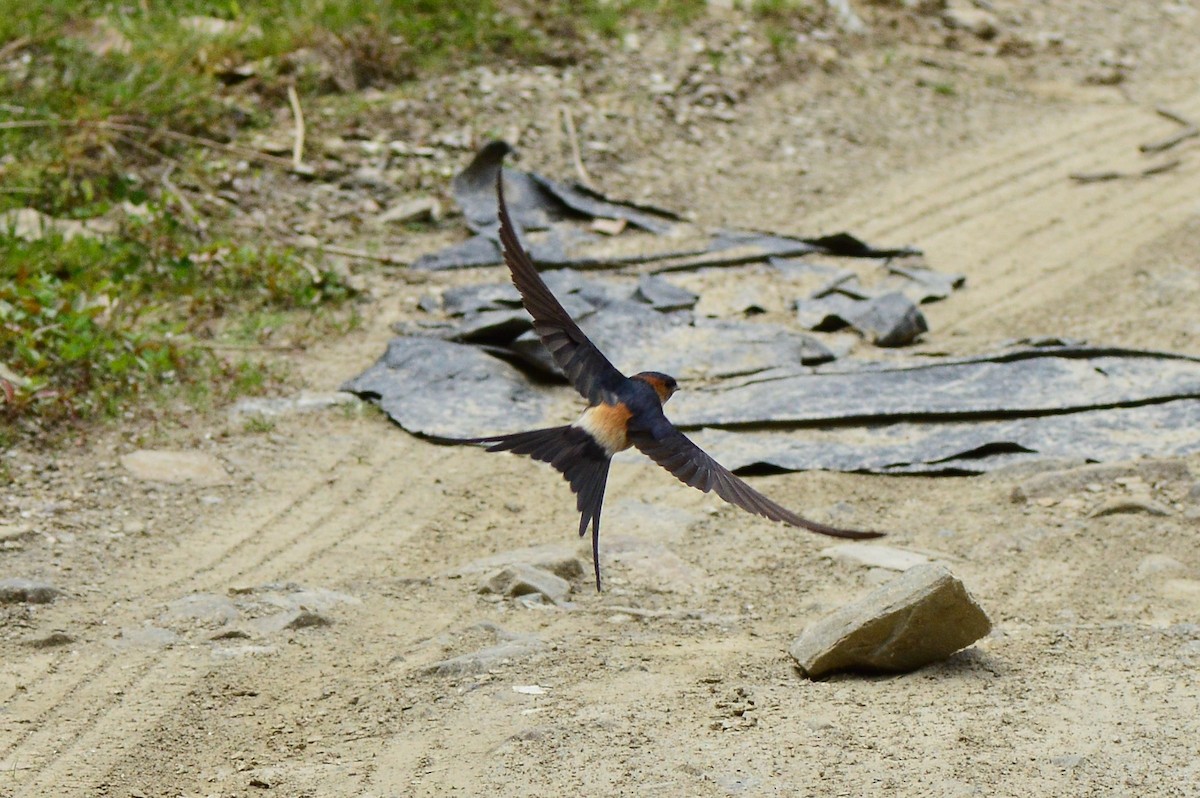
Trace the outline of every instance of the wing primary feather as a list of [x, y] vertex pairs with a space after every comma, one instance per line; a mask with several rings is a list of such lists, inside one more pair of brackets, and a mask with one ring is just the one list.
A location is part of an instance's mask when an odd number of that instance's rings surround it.
[[574, 387], [594, 405], [612, 394], [624, 384], [627, 378], [596, 348], [562, 306], [541, 277], [528, 254], [521, 245], [504, 199], [502, 169], [497, 176], [499, 236], [505, 262], [527, 310], [534, 319], [534, 330], [557, 364]]
[[851, 539], [866, 539], [880, 537], [883, 533], [872, 531], [844, 529], [809, 520], [787, 509], [755, 490], [737, 476], [714, 460], [663, 417], [656, 424], [647, 429], [630, 429], [630, 441], [642, 452], [686, 484], [706, 492], [713, 491], [722, 499], [751, 513], [827, 536]]

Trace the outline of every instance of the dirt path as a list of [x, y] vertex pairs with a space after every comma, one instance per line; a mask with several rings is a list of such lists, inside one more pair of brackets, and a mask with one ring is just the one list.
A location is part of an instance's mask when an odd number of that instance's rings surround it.
[[[66, 593], [51, 605], [8, 611], [0, 672], [0, 795], [617, 795], [1200, 795], [1200, 557], [1196, 545], [1200, 500], [1200, 459], [1096, 473], [1077, 485], [1065, 477], [1030, 504], [1009, 498], [1027, 472], [972, 479], [902, 479], [815, 473], [756, 479], [760, 489], [817, 517], [895, 530], [890, 543], [942, 556], [996, 621], [996, 633], [951, 661], [908, 676], [805, 681], [793, 669], [785, 649], [807, 621], [866, 589], [884, 575], [819, 558], [826, 541], [768, 525], [677, 484], [651, 465], [631, 459], [614, 465], [606, 514], [607, 591], [600, 596], [576, 579], [573, 610], [537, 609], [476, 595], [489, 555], [537, 544], [574, 554], [572, 504], [558, 476], [521, 459], [423, 444], [368, 411], [336, 410], [282, 418], [271, 433], [252, 435], [221, 419], [189, 443], [224, 460], [232, 484], [206, 487], [139, 484], [117, 464], [118, 441], [65, 457], [43, 483], [78, 504], [83, 490], [105, 497], [74, 526], [54, 523], [71, 509], [31, 506], [24, 536], [10, 535], [1, 574], [46, 579]], [[1175, 171], [1148, 179], [1075, 185], [1066, 174], [1140, 165], [1136, 146], [1172, 130], [1152, 109], [1123, 102], [1116, 92], [1086, 92], [1037, 104], [996, 133], [972, 132], [970, 145], [905, 160], [912, 166], [881, 183], [844, 190], [835, 203], [805, 216], [818, 229], [846, 228], [883, 243], [918, 243], [936, 268], [968, 274], [968, 290], [929, 309], [928, 351], [972, 352], [1015, 337], [1059, 335], [1199, 352], [1200, 159], [1192, 152]], [[364, 332], [330, 344], [302, 364], [314, 387], [328, 389], [382, 351], [389, 323], [423, 287], [397, 286], [379, 302]], [[506, 642], [508, 654], [473, 672], [430, 671], [439, 661]], [[1089, 517], [1106, 499], [1148, 495], [1167, 511]], [[749, 113], [767, 116], [806, 88], [788, 83], [754, 101]], [[756, 176], [719, 173], [708, 179], [750, 197]], [[712, 161], [751, 158], [743, 146], [713, 141]], [[1175, 97], [1173, 109], [1200, 118], [1200, 93]]]

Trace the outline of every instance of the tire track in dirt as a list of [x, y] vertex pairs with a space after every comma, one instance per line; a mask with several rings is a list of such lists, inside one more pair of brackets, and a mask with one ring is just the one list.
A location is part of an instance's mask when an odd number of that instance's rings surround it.
[[[383, 532], [397, 528], [385, 522], [389, 515], [402, 516], [401, 535], [387, 535], [387, 545], [393, 546], [410, 538], [425, 523], [443, 512], [427, 500], [427, 491], [414, 490], [414, 485], [401, 483], [391, 486], [385, 482], [412, 453], [404, 451], [374, 469], [369, 483], [365, 486], [363, 500], [348, 512], [342, 507], [334, 508], [324, 519], [334, 523], [334, 531], [319, 535], [306, 535], [293, 545], [268, 553], [256, 566], [265, 581], [277, 581], [289, 574], [312, 574], [313, 566], [331, 556], [334, 550], [345, 546], [360, 538], [376, 538]], [[424, 449], [424, 469], [428, 475], [441, 472], [443, 464], [458, 455], [451, 447], [447, 446], [434, 450]], [[338, 512], [345, 512], [342, 518], [334, 518]], [[395, 430], [395, 436], [405, 436], [403, 432]], [[423, 445], [410, 440], [409, 445]]]
[[[92, 777], [104, 771], [104, 764], [117, 758], [128, 749], [140, 746], [148, 724], [152, 724], [169, 711], [193, 684], [192, 676], [201, 665], [195, 664], [189, 652], [172, 650], [167, 652], [139, 653], [133, 655], [111, 656], [87, 678], [77, 681], [55, 706], [56, 711], [69, 701], [69, 710], [53, 713], [42, 722], [36, 724], [17, 750], [5, 757], [5, 761], [25, 765], [44, 759], [22, 775], [14, 797], [65, 795], [67, 787], [77, 789], [79, 795], [97, 794], [105, 781]], [[141, 694], [147, 683], [153, 683], [155, 690]]]
[[[926, 229], [941, 229], [955, 222], [972, 218], [995, 202], [998, 196], [1019, 195], [1026, 183], [1048, 184], [1047, 170], [1057, 170], [1070, 159], [1081, 155], [1075, 138], [1090, 125], [1080, 124], [1054, 133], [1053, 137], [1030, 144], [1027, 136], [1013, 136], [1011, 140], [987, 147], [983, 157], [952, 156], [931, 175], [906, 176], [898, 186], [883, 192], [887, 206], [858, 203], [845, 211], [850, 225], [870, 230], [873, 237], [887, 237], [902, 233], [922, 232]], [[1104, 142], [1121, 139], [1131, 134], [1137, 120], [1130, 118], [1122, 125], [1110, 125]], [[1093, 109], [1087, 109], [1087, 116], [1099, 115], [1103, 124], [1112, 120]]]
[[[97, 663], [88, 659], [76, 667], [69, 652], [52, 660], [35, 696], [54, 696], [55, 700], [46, 706], [30, 706], [23, 714], [18, 703], [11, 708], [27, 722], [30, 731], [0, 751], [0, 764], [21, 768], [19, 795], [49, 794], [42, 788], [64, 783], [63, 778], [82, 784], [83, 774], [102, 775], [123, 751], [111, 745], [88, 746], [89, 739], [120, 740], [144, 734], [173, 706], [185, 696], [199, 674], [215, 666], [204, 659], [188, 680], [159, 679], [154, 674], [170, 678], [195, 656], [174, 650], [146, 651], [112, 649]], [[144, 620], [151, 609], [189, 592], [222, 591], [228, 580], [263, 565], [291, 548], [299, 528], [301, 537], [310, 538], [332, 514], [358, 494], [366, 492], [395, 459], [376, 468], [361, 468], [341, 479], [320, 478], [295, 484], [295, 488], [268, 498], [268, 507], [255, 506], [262, 498], [255, 496], [245, 501], [251, 508], [249, 525], [242, 506], [231, 507], [220, 521], [195, 529], [181, 548], [179, 561], [155, 563], [155, 571], [164, 577], [144, 589], [144, 600], [131, 607], [124, 601], [108, 602], [102, 609], [85, 614], [87, 626], [98, 625], [101, 618], [110, 628], [130, 627]], [[360, 464], [366, 455], [346, 452], [328, 460], [327, 472], [356, 470], [342, 467], [353, 461]], [[195, 557], [192, 552], [200, 534], [213, 552], [212, 557]], [[134, 582], [147, 563], [133, 563], [125, 577]], [[293, 522], [326, 505], [335, 508], [299, 524]], [[380, 436], [371, 437], [367, 451], [371, 454], [382, 445]], [[248, 530], [230, 543], [230, 529]], [[244, 565], [246, 555], [259, 557], [253, 566]], [[177, 567], [189, 572], [175, 577]], [[198, 560], [199, 568], [187, 563]], [[137, 708], [132, 715], [125, 707]]]
[[[1059, 296], [1091, 280], [1104, 268], [1118, 266], [1134, 255], [1138, 249], [1183, 223], [1188, 198], [1195, 194], [1195, 166], [1186, 162], [1173, 172], [1150, 178], [1080, 186], [1067, 176], [1074, 171], [1102, 171], [1115, 163], [1138, 162], [1137, 145], [1162, 134], [1162, 120], [1152, 112], [1134, 106], [1106, 106], [1082, 110], [1064, 123], [1054, 119], [1038, 130], [1019, 133], [983, 149], [984, 166], [973, 167], [980, 153], [951, 157], [929, 177], [901, 177], [880, 192], [885, 206], [851, 202], [829, 212], [829, 218], [851, 219], [873, 239], [886, 239], [901, 234], [929, 253], [933, 267], [968, 274], [968, 290], [926, 309], [940, 334], [972, 326], [972, 333], [1010, 334], [1011, 315], [1029, 309], [1029, 289], [1038, 284], [1040, 295]], [[1200, 97], [1178, 104], [1186, 116], [1200, 108]], [[894, 197], [908, 197], [903, 210]]]
[[[1085, 166], [1094, 156], [1093, 150], [1081, 145], [1080, 136], [1092, 134], [1086, 144], [1091, 147], [1117, 144], [1122, 148], [1142, 129], [1153, 129], [1153, 112], [1130, 106], [1077, 107], [1069, 118], [1055, 117], [1043, 123], [1040, 129], [1010, 134], [968, 152], [952, 154], [920, 171], [903, 174], [876, 190], [871, 199], [858, 196], [813, 216], [820, 229], [839, 227], [866, 230], [873, 239], [946, 227], [949, 219], [967, 219], [989, 209], [997, 194], [1017, 193], [1025, 182], [1033, 181], [1051, 185], [1051, 174], [1067, 173], [1063, 166], [1072, 159]], [[974, 202], [967, 211], [963, 203]]]
[[[350, 504], [355, 497], [368, 492], [380, 472], [362, 464], [371, 460], [384, 443], [378, 435], [369, 440], [366, 452], [348, 451], [333, 459], [318, 478], [270, 495], [270, 508], [264, 513], [250, 500], [246, 509], [263, 520], [247, 525], [244, 516], [232, 510], [221, 524], [215, 524], [204, 530], [211, 553], [205, 552], [210, 561], [198, 567], [181, 563], [177, 566], [186, 573], [159, 584], [155, 589], [166, 592], [180, 590], [194, 592], [203, 588], [224, 584], [309, 537], [341, 507]], [[228, 539], [233, 535], [239, 535], [231, 545]], [[188, 552], [185, 562], [196, 558]]]
[[[161, 582], [146, 603], [161, 603], [191, 592], [223, 592], [235, 579], [257, 584], [288, 580], [303, 575], [319, 580], [330, 577], [331, 568], [315, 574], [312, 567], [336, 550], [359, 537], [376, 535], [390, 513], [405, 517], [404, 540], [440, 511], [404, 485], [385, 485], [415, 442], [410, 440], [396, 454], [372, 466], [359, 468], [352, 478], [309, 482], [292, 492], [246, 534], [232, 543], [216, 558], [207, 560], [189, 576]], [[63, 687], [63, 700], [43, 713], [33, 727], [47, 732], [33, 734], [21, 742], [21, 748], [53, 753], [30, 773], [22, 774], [22, 794], [37, 795], [66, 779], [85, 788], [119, 780], [124, 756], [139, 755], [134, 744], [124, 746], [100, 745], [105, 740], [140, 740], [187, 695], [199, 678], [218, 666], [206, 658], [196, 661], [194, 653], [172, 650], [139, 653], [131, 664], [129, 652], [112, 652], [102, 665]], [[447, 447], [428, 461], [428, 473], [437, 473], [441, 464], [456, 454]], [[373, 439], [372, 452], [384, 441], [403, 441], [403, 432]], [[0, 759], [30, 762], [29, 756], [15, 749]], [[184, 669], [190, 673], [186, 680], [177, 677]], [[243, 518], [235, 507], [229, 516]], [[393, 546], [399, 539], [393, 536], [388, 543]]]
[[[982, 256], [1000, 267], [989, 278], [989, 292], [993, 296], [984, 305], [977, 301], [951, 308], [940, 324], [947, 332], [977, 324], [994, 329], [1011, 323], [1011, 318], [1071, 294], [1096, 279], [1107, 270], [1131, 261], [1139, 249], [1181, 225], [1187, 214], [1179, 206], [1196, 195], [1195, 168], [1159, 179], [1138, 181], [1127, 188], [1106, 189], [1104, 196], [1059, 219], [1031, 228], [1017, 246], [1007, 250], [998, 247]], [[1023, 264], [1036, 255], [1041, 262], [1032, 281]], [[1031, 299], [1027, 294], [1031, 283], [1038, 283], [1039, 295]], [[1104, 230], [1119, 227], [1121, 235], [1104, 235]]]

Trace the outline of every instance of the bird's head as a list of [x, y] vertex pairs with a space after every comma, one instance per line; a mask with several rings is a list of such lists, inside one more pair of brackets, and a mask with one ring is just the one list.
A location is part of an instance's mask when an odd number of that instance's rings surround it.
[[655, 390], [659, 397], [661, 403], [665, 404], [678, 388], [677, 381], [671, 376], [658, 372], [643, 372], [633, 376], [633, 379], [637, 379], [647, 383]]

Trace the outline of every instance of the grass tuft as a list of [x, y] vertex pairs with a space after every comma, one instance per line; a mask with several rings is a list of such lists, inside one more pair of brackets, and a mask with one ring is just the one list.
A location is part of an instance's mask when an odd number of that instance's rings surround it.
[[140, 397], [177, 394], [200, 406], [236, 393], [262, 391], [279, 376], [259, 362], [226, 360], [209, 344], [215, 329], [261, 337], [293, 316], [338, 307], [353, 294], [344, 281], [304, 255], [266, 241], [238, 241], [229, 219], [206, 218], [203, 233], [192, 219], [180, 218], [163, 170], [177, 169], [195, 192], [213, 191], [214, 169], [189, 136], [225, 143], [270, 120], [266, 108], [293, 84], [305, 96], [401, 83], [424, 75], [498, 59], [526, 63], [568, 63], [590, 55], [633, 21], [682, 25], [706, 12], [704, 0], [459, 0], [261, 0], [255, 3], [221, 0], [113, 4], [108, 0], [46, 0], [9, 6], [0, 18], [0, 213], [32, 208], [57, 220], [100, 220], [108, 231], [102, 236], [50, 232], [32, 241], [0, 228], [0, 422], [0, 443], [13, 440], [13, 428], [37, 434], [62, 422], [117, 415]]

